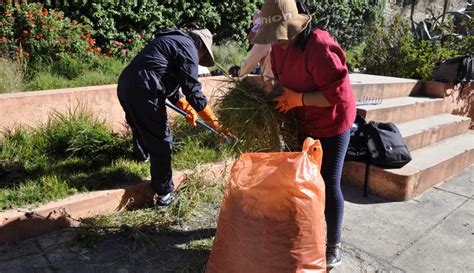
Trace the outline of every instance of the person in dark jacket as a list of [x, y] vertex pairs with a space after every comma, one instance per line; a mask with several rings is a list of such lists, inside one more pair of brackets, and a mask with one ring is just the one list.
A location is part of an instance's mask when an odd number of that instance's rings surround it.
[[221, 126], [208, 103], [206, 98], [201, 89], [201, 85], [198, 79], [198, 65], [210, 67], [214, 65], [214, 58], [211, 50], [212, 40], [212, 35], [208, 29], [194, 30], [187, 33], [176, 29], [165, 29], [156, 33], [156, 37], [136, 56], [120, 75], [117, 89], [119, 101], [125, 112], [126, 120], [132, 131], [134, 142], [134, 154], [137, 159], [150, 162], [151, 186], [158, 196], [157, 201], [157, 206], [165, 206], [170, 204], [175, 200], [171, 166], [173, 137], [167, 121], [167, 114], [165, 105], [166, 99], [187, 113], [186, 120], [195, 126], [199, 115], [208, 125], [221, 132]]

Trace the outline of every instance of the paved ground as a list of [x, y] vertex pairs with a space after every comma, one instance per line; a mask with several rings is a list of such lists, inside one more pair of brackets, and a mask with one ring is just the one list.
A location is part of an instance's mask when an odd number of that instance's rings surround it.
[[[335, 273], [348, 272], [352, 273], [363, 272], [474, 272], [474, 166], [413, 201], [392, 203], [374, 198], [364, 198], [360, 189], [345, 186], [346, 211], [343, 235], [344, 239], [344, 264], [331, 272]], [[18, 243], [0, 246], [0, 272], [201, 272], [209, 251], [198, 247], [190, 247], [190, 241], [210, 239], [215, 232], [215, 221], [210, 222], [186, 231], [148, 234], [155, 243], [151, 248], [142, 243], [147, 240], [129, 240], [141, 234], [124, 233], [103, 237], [92, 250], [77, 245], [77, 238], [73, 231], [64, 231], [26, 240]]]

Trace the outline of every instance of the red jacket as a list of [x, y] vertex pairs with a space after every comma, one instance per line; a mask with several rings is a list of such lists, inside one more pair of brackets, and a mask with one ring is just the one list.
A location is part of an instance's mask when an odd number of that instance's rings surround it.
[[295, 108], [298, 119], [304, 123], [304, 133], [316, 137], [329, 137], [338, 135], [350, 128], [355, 119], [356, 114], [355, 97], [350, 83], [348, 70], [346, 64], [346, 57], [344, 52], [329, 32], [321, 29], [315, 29], [311, 35], [304, 51], [293, 46], [284, 49], [277, 45], [272, 45], [272, 66], [275, 77], [283, 86], [292, 90], [303, 93], [310, 92], [321, 92], [331, 105], [330, 107], [318, 107], [312, 106]]

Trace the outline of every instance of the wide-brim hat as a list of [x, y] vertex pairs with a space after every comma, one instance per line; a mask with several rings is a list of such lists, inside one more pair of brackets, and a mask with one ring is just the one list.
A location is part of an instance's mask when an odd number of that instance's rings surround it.
[[252, 41], [256, 44], [269, 44], [278, 40], [292, 40], [306, 28], [311, 21], [311, 16], [306, 14], [299, 14], [295, 0], [266, 0], [261, 10], [260, 27], [256, 35]]
[[207, 29], [202, 29], [198, 30], [194, 30], [190, 31], [192, 33], [200, 37], [200, 38], [204, 45], [206, 50], [206, 54], [200, 60], [200, 65], [203, 66], [207, 67], [211, 67], [215, 65], [214, 57], [212, 52], [213, 36], [211, 32]]

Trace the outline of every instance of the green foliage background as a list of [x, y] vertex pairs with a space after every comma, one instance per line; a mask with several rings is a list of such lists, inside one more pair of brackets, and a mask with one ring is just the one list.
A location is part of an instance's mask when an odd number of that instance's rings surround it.
[[314, 21], [318, 27], [324, 28], [330, 31], [338, 41], [343, 48], [347, 50], [358, 45], [366, 39], [368, 34], [373, 30], [377, 23], [381, 21], [385, 1], [381, 0], [354, 0], [350, 1], [346, 0], [308, 0], [307, 2]]

